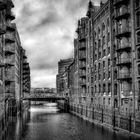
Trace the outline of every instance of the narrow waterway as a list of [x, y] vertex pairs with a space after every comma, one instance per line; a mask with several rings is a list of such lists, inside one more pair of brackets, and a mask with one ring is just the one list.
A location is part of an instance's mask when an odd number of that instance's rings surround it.
[[30, 110], [27, 112], [25, 112], [17, 118], [11, 118], [11, 122], [9, 123], [7, 131], [5, 135], [2, 139], [3, 140], [131, 140], [139, 140], [139, 138], [132, 138], [124, 136], [119, 135], [108, 131], [100, 127], [98, 127], [79, 118], [73, 115], [67, 113], [63, 113], [59, 111], [56, 104], [45, 104], [41, 106], [32, 106]]

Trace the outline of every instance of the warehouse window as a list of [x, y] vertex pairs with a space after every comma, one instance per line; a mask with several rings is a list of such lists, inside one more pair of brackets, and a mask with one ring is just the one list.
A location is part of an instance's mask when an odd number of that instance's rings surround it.
[[105, 43], [105, 36], [103, 36], [103, 41], [102, 42], [104, 46]]
[[105, 68], [105, 61], [103, 61], [103, 68]]
[[105, 29], [105, 24], [103, 22], [102, 27], [103, 32]]
[[97, 92], [97, 88], [95, 84], [95, 94]]
[[118, 106], [118, 100], [116, 98], [114, 101], [114, 108], [117, 108]]
[[98, 68], [100, 71], [101, 67], [101, 64], [99, 63]]
[[110, 66], [110, 59], [108, 59], [108, 66]]
[[106, 75], [104, 71], [103, 73], [103, 79], [105, 79], [105, 75]]
[[103, 93], [106, 92], [106, 86], [107, 85], [103, 84]]
[[104, 48], [103, 53], [103, 58], [106, 54], [106, 50]]
[[99, 83], [99, 94], [101, 91], [101, 85]]
[[114, 95], [117, 95], [117, 83], [115, 83], [114, 86]]
[[99, 72], [99, 80], [101, 80], [101, 74]]
[[101, 46], [101, 40], [99, 38], [98, 43], [98, 48], [102, 47]]
[[111, 83], [108, 83], [108, 93], [111, 92]]
[[98, 28], [98, 34], [100, 34], [100, 28]]

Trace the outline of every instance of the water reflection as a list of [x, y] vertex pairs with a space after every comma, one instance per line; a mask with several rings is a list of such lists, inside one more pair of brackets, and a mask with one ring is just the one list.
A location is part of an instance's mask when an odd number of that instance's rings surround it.
[[[66, 113], [61, 113], [56, 104], [43, 104], [45, 105], [36, 106], [32, 106], [30, 110], [28, 112], [24, 112], [21, 116], [20, 114], [17, 118], [11, 118], [11, 120], [9, 124], [7, 133], [3, 139], [1, 140], [128, 140], [131, 138], [127, 137], [121, 136], [114, 133], [108, 131], [100, 127], [98, 127], [79, 118], [70, 114]], [[138, 138], [136, 139], [131, 139], [134, 140], [138, 140]]]

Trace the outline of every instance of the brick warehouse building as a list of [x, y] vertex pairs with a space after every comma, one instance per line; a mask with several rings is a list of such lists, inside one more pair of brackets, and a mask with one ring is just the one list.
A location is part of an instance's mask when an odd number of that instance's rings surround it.
[[[28, 64], [28, 68], [25, 67], [24, 61], [25, 57], [27, 58], [25, 51], [22, 47], [21, 44], [20, 39], [16, 25], [13, 21], [15, 18], [15, 16], [12, 11], [12, 8], [14, 8], [14, 4], [13, 4], [12, 0], [0, 0], [0, 139], [4, 136], [8, 123], [9, 117], [15, 115], [20, 111], [22, 98], [24, 97], [24, 94], [28, 93], [29, 95], [30, 91], [30, 71], [29, 62]], [[23, 103], [23, 107], [26, 106], [26, 103]], [[26, 89], [26, 93], [25, 92]]]
[[87, 13], [85, 17], [81, 18], [78, 22], [77, 33], [77, 37], [74, 42], [74, 61], [68, 68], [65, 72], [69, 74], [64, 74], [66, 79], [68, 79], [68, 83], [66, 88], [68, 88], [70, 101], [70, 108], [73, 113], [83, 118], [105, 126], [119, 130], [127, 130], [128, 132], [132, 132], [140, 134], [140, 81], [139, 77], [140, 73], [140, 63], [139, 65], [140, 51], [139, 47], [140, 41], [140, 0], [109, 0], [105, 3], [100, 2], [100, 6], [94, 6], [91, 1], [89, 3]]
[[63, 77], [65, 77], [64, 74], [65, 71], [68, 67], [73, 61], [73, 58], [68, 58], [70, 59], [61, 59], [58, 63], [58, 73], [56, 77], [56, 89], [58, 94], [59, 92], [59, 95], [64, 96], [62, 95], [66, 93], [64, 91], [65, 89], [65, 85], [66, 81], [65, 83], [66, 79]]

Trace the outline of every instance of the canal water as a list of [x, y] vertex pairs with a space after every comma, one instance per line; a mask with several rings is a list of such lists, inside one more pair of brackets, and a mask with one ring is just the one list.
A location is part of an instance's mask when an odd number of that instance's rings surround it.
[[140, 140], [139, 138], [131, 138], [129, 137], [116, 134], [100, 127], [98, 127], [75, 116], [68, 113], [61, 112], [57, 107], [58, 106], [54, 103], [50, 104], [45, 103], [47, 104], [36, 106], [32, 106], [30, 110], [27, 112], [25, 112], [17, 117], [18, 118], [11, 118], [8, 127], [7, 132], [5, 132], [5, 136], [3, 136], [2, 140]]

